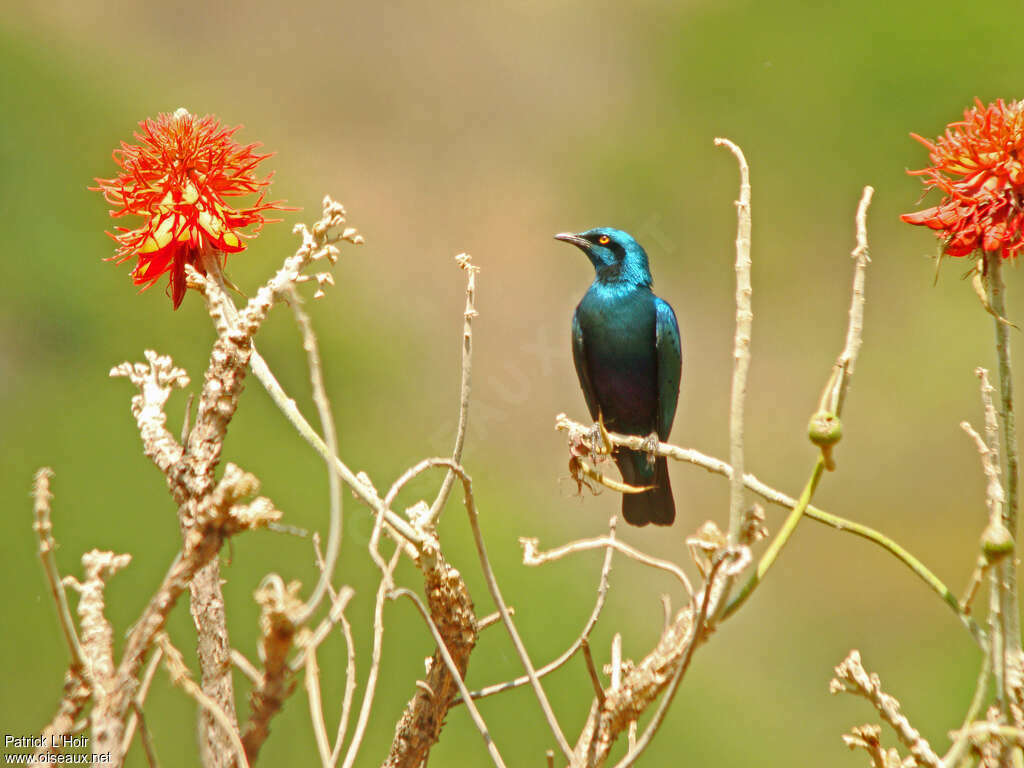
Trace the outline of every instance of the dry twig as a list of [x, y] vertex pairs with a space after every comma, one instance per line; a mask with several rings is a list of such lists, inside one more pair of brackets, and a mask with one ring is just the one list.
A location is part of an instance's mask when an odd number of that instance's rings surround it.
[[[599, 579], [595, 604], [590, 616], [574, 642], [558, 658], [536, 671], [538, 679], [558, 669], [571, 659], [581, 647], [584, 640], [588, 639], [602, 611], [607, 594], [614, 546], [607, 546]], [[471, 692], [472, 699], [481, 698], [531, 683], [529, 675], [524, 675], [509, 681], [496, 684]], [[608, 542], [615, 541], [617, 516], [612, 516], [609, 521]], [[478, 622], [478, 629], [483, 629], [482, 622]], [[461, 698], [452, 703], [461, 703]], [[509, 607], [509, 613], [514, 614], [513, 610]], [[499, 611], [498, 618], [502, 616]]]
[[217, 726], [223, 730], [225, 737], [232, 749], [232, 756], [241, 768], [248, 768], [249, 764], [246, 757], [243, 745], [237, 733], [237, 727], [230, 717], [217, 702], [210, 697], [192, 680], [181, 654], [171, 643], [166, 634], [161, 632], [155, 640], [163, 652], [164, 662], [173, 684], [181, 688], [189, 695], [205, 710], [209, 712]]
[[[452, 457], [452, 461], [457, 464], [461, 463], [464, 443], [468, 422], [468, 414], [470, 399], [472, 363], [472, 321], [478, 314], [475, 308], [476, 273], [480, 271], [480, 267], [472, 264], [470, 255], [464, 253], [456, 256], [456, 262], [466, 273], [466, 297], [462, 346], [462, 355], [459, 417]], [[439, 493], [431, 506], [428, 520], [430, 525], [435, 524], [448, 498], [455, 479], [455, 472], [449, 471], [446, 475]]]
[[882, 690], [879, 678], [876, 674], [868, 674], [862, 666], [859, 651], [853, 650], [841, 664], [835, 668], [836, 677], [830, 682], [829, 691], [833, 694], [842, 692], [858, 694], [868, 699], [887, 723], [893, 728], [899, 738], [921, 764], [934, 768], [943, 768], [942, 761], [927, 742], [900, 711], [899, 702], [893, 697]]
[[45, 466], [36, 472], [33, 489], [35, 518], [34, 528], [38, 539], [38, 551], [57, 610], [59, 622], [69, 648], [71, 669], [79, 669], [83, 663], [82, 651], [68, 603], [64, 587], [57, 566], [54, 551], [56, 546], [52, 533], [50, 480], [53, 476], [53, 470]]
[[249, 696], [251, 711], [249, 719], [241, 730], [241, 738], [248, 762], [255, 762], [262, 746], [269, 734], [269, 722], [280, 710], [284, 702], [294, 689], [295, 683], [288, 661], [288, 655], [294, 646], [299, 624], [296, 620], [305, 609], [298, 595], [300, 585], [296, 581], [286, 586], [278, 575], [272, 574], [265, 578], [255, 594], [255, 598], [261, 609], [260, 623], [261, 633], [260, 645], [263, 668], [258, 684], [254, 686]]
[[[388, 572], [382, 576], [377, 591], [375, 605], [373, 646], [371, 654], [371, 663], [362, 702], [353, 737], [345, 756], [342, 768], [352, 768], [362, 743], [372, 707], [381, 661], [384, 630], [383, 617], [383, 606], [387, 593], [387, 585], [401, 555], [402, 547], [398, 545], [388, 564]], [[340, 756], [341, 743], [337, 742], [335, 749]], [[331, 754], [336, 764], [337, 755]]]
[[[594, 701], [587, 721], [576, 744], [571, 765], [599, 766], [604, 764], [613, 744], [663, 692], [676, 690], [696, 646], [711, 628], [705, 626], [707, 618], [715, 616], [716, 604], [723, 595], [723, 580], [732, 578], [750, 563], [750, 555], [748, 547], [725, 547], [713, 555], [713, 567], [703, 588], [677, 616], [674, 622], [663, 634], [656, 647], [638, 663], [624, 667], [613, 660], [612, 667], [613, 679], [601, 706]], [[637, 744], [637, 751], [627, 756], [625, 765], [629, 765], [649, 743], [661, 722], [671, 698], [671, 692], [659, 707], [659, 712]]]
[[714, 142], [716, 146], [725, 146], [733, 153], [738, 163], [741, 177], [739, 199], [736, 203], [738, 220], [735, 269], [737, 279], [735, 296], [736, 300], [736, 325], [733, 353], [733, 369], [730, 414], [730, 461], [736, 473], [730, 480], [729, 539], [733, 545], [738, 541], [743, 504], [744, 447], [744, 408], [750, 359], [750, 348], [753, 317], [751, 303], [752, 290], [751, 277], [751, 190], [748, 165], [742, 150], [728, 139], [716, 138]]
[[441, 656], [460, 692], [473, 720], [483, 739], [493, 761], [498, 768], [504, 768], [504, 762], [488, 731], [486, 724], [472, 700], [462, 678], [462, 673], [446, 647], [444, 638], [425, 607], [418, 597], [408, 589], [402, 588], [391, 591], [390, 596], [393, 600], [403, 596], [409, 598], [413, 602], [424, 621], [428, 626]]

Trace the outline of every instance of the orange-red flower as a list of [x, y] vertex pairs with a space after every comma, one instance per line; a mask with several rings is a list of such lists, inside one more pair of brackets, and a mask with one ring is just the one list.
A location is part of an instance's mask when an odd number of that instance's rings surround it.
[[[120, 263], [136, 255], [139, 261], [132, 272], [133, 282], [147, 290], [164, 274], [169, 273], [169, 290], [175, 310], [181, 303], [186, 290], [185, 265], [190, 264], [205, 275], [204, 258], [224, 258], [224, 254], [240, 252], [245, 248], [242, 238], [254, 236], [267, 221], [262, 211], [282, 208], [280, 201], [264, 202], [263, 188], [269, 185], [271, 176], [256, 178], [255, 170], [259, 163], [271, 155], [254, 152], [261, 144], [240, 145], [231, 139], [240, 126], [227, 129], [213, 115], [199, 118], [181, 109], [172, 114], [161, 113], [156, 119], [140, 122], [143, 131], [134, 133], [139, 144], [122, 143], [112, 156], [122, 171], [113, 179], [96, 179], [98, 191], [113, 205], [110, 216], [139, 215], [144, 219], [138, 228], [117, 227], [119, 234], [108, 233], [121, 245], [112, 259]], [[225, 202], [225, 198], [258, 193], [257, 199], [248, 207], [234, 209]], [[252, 226], [256, 227], [248, 235], [239, 230]]]
[[903, 221], [932, 228], [944, 242], [944, 253], [953, 256], [966, 256], [978, 251], [1001, 252], [1003, 258], [1016, 257], [1024, 246], [1024, 101], [1006, 103], [1001, 99], [986, 106], [976, 99], [976, 106], [965, 111], [964, 119], [950, 124], [945, 133], [933, 143], [915, 134], [910, 134], [928, 148], [932, 166], [909, 173], [923, 177], [925, 187], [941, 189], [945, 196], [938, 206], [900, 216]]

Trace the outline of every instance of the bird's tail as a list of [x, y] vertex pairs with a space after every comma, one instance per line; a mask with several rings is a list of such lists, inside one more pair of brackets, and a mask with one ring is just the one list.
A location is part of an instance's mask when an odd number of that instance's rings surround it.
[[655, 486], [652, 490], [637, 494], [622, 494], [622, 514], [627, 522], [636, 526], [644, 526], [650, 523], [664, 526], [671, 525], [675, 518], [675, 507], [670, 482], [666, 457], [657, 457], [652, 467], [646, 453], [641, 451], [622, 451], [617, 462], [625, 482], [634, 486]]

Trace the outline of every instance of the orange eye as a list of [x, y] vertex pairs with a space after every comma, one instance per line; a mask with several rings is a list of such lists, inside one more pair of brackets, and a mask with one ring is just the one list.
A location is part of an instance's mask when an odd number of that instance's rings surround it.
[[606, 235], [601, 235], [598, 239], [598, 243], [602, 245], [607, 245], [610, 241], [610, 237]]

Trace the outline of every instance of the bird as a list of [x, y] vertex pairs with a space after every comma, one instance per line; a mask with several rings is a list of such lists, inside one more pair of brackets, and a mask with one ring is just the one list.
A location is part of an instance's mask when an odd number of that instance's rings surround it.
[[637, 487], [652, 486], [646, 492], [622, 494], [622, 515], [632, 526], [671, 525], [676, 517], [666, 458], [652, 456], [658, 440], [668, 440], [677, 407], [682, 365], [681, 337], [673, 307], [652, 292], [653, 282], [646, 252], [630, 234], [614, 228], [602, 227], [576, 233], [555, 234], [555, 239], [576, 245], [587, 255], [595, 270], [594, 280], [576, 308], [572, 320], [572, 351], [576, 371], [591, 418], [615, 432], [645, 437], [650, 451], [618, 448], [613, 455], [625, 483]]

